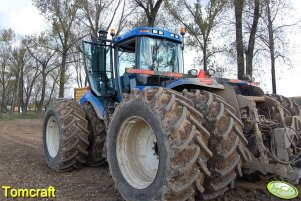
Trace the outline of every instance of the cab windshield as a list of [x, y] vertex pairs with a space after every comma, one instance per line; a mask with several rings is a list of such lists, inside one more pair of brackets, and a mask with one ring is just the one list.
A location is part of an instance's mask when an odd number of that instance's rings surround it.
[[181, 44], [177, 43], [164, 39], [153, 38], [147, 37], [141, 37], [140, 46], [140, 69], [146, 70], [150, 70], [166, 72], [182, 72], [183, 66], [183, 61], [182, 57]]

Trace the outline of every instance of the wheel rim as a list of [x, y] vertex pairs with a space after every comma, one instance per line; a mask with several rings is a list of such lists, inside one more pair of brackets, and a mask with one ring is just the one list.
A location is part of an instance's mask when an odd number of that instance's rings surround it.
[[123, 123], [118, 132], [117, 140], [116, 149], [118, 164], [122, 174], [126, 181], [133, 187], [137, 189], [144, 189], [151, 185], [155, 178], [157, 174], [159, 163], [159, 156], [157, 144], [157, 139], [151, 127], [143, 118], [136, 116], [129, 118]]
[[51, 116], [48, 121], [47, 124], [46, 135], [46, 139], [47, 149], [50, 156], [54, 158], [57, 154], [59, 150], [59, 128], [56, 120], [54, 116]]

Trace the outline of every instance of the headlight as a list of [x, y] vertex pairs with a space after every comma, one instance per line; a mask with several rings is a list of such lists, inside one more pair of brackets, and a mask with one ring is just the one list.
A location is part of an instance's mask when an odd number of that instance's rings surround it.
[[206, 74], [210, 76], [211, 77], [215, 75], [216, 71], [213, 69], [208, 69], [206, 72]]
[[249, 75], [244, 75], [243, 78], [244, 81], [251, 82], [252, 81], [252, 77]]
[[195, 69], [192, 69], [188, 71], [188, 74], [193, 77], [197, 77], [198, 73], [199, 72]]

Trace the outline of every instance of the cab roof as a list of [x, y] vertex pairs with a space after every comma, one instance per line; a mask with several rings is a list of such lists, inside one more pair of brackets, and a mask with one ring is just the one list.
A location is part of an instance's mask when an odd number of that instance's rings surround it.
[[152, 37], [163, 38], [171, 40], [178, 43], [182, 43], [182, 37], [178, 34], [173, 33], [159, 28], [145, 27], [138, 27], [140, 28], [136, 28], [131, 31], [124, 34], [118, 37], [114, 38], [113, 43], [117, 44], [126, 40], [132, 38], [136, 36], [147, 36]]

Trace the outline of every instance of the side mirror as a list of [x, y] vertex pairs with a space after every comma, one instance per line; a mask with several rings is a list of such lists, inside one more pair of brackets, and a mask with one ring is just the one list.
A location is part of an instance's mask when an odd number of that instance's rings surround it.
[[213, 69], [209, 69], [206, 71], [206, 75], [209, 77], [211, 77], [215, 75], [216, 73], [217, 72]]
[[195, 69], [191, 69], [188, 71], [188, 75], [192, 77], [197, 77], [198, 73], [199, 72]]
[[244, 75], [243, 78], [244, 81], [251, 82], [253, 81], [253, 78], [249, 75]]

